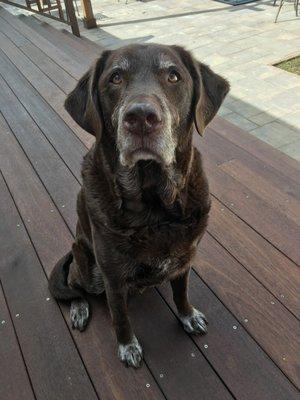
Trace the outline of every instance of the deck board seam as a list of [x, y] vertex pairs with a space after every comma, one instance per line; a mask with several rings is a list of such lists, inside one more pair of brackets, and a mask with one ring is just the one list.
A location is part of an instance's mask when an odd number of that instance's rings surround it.
[[[19, 349], [20, 353], [25, 369], [26, 373], [31, 389], [33, 396], [35, 400], [38, 400], [36, 395], [32, 381], [28, 369], [24, 356], [23, 352], [17, 333], [10, 308], [6, 295], [3, 284], [1, 278], [0, 281], [0, 287], [2, 291], [4, 299], [9, 315], [9, 316], [12, 326]], [[4, 177], [1, 170], [0, 172], [2, 177], [8, 190], [7, 183], [4, 178]]]
[[[50, 145], [57, 154], [58, 156], [62, 161], [66, 167], [74, 177], [79, 184], [81, 185], [80, 181], [73, 171], [69, 166], [64, 160], [63, 158], [51, 142], [48, 137], [38, 123], [34, 117], [25, 105], [19, 99], [17, 95], [13, 89], [9, 84], [5, 78], [0, 71], [0, 76], [12, 92], [16, 98], [16, 99], [21, 105], [25, 110], [28, 115], [38, 128], [41, 133], [45, 138]], [[71, 132], [73, 137], [79, 141], [82, 146], [83, 144], [85, 148], [86, 147], [74, 133], [66, 123], [61, 118], [52, 107], [40, 94], [31, 84], [23, 74], [17, 69], [27, 81], [34, 91], [37, 93], [38, 97], [41, 97], [53, 111], [60, 120], [60, 122], [63, 122], [70, 131]], [[16, 68], [15, 66], [1, 49], [0, 50], [0, 55], [2, 54], [1, 53], [7, 58], [9, 63], [10, 63]]]
[[[57, 209], [58, 213], [61, 217], [65, 223], [69, 231], [74, 238], [74, 234], [65, 219], [61, 211], [45, 184], [42, 178], [39, 174], [35, 168], [34, 164], [31, 161], [30, 157], [29, 157], [16, 136], [14, 131], [7, 120], [3, 114], [1, 110], [0, 111], [0, 115], [6, 123], [11, 133], [15, 140], [16, 140], [17, 144], [27, 160], [37, 178], [45, 190], [51, 201], [56, 209]], [[12, 193], [9, 191], [11, 195], [12, 199], [13, 198]], [[6, 185], [8, 186], [8, 184], [6, 181]], [[20, 213], [18, 209], [17, 207], [18, 212]], [[1, 173], [3, 175], [2, 170]]]
[[[30, 58], [23, 50], [22, 45], [21, 46], [17, 46], [5, 32], [1, 32], [7, 39], [8, 41], [18, 48], [21, 53], [33, 64], [40, 70], [42, 74], [46, 76], [49, 80], [51, 80], [53, 84], [57, 87], [57, 89], [66, 95], [69, 93], [65, 92], [61, 87], [60, 88], [57, 84], [52, 78], [37, 65], [35, 61]], [[15, 66], [21, 73], [21, 71], [9, 57], [4, 53]], [[35, 47], [40, 50], [38, 47], [31, 42], [34, 47]], [[48, 55], [47, 57], [52, 61], [53, 61]], [[68, 75], [72, 78], [73, 78], [69, 73]], [[58, 64], [55, 65], [57, 65], [62, 69]], [[4, 52], [2, 48], [1, 50], [3, 52]], [[22, 74], [24, 77], [23, 73]]]
[[[69, 71], [66, 70], [63, 66], [58, 64], [56, 60], [51, 57], [40, 47], [36, 46], [34, 42], [26, 35], [23, 34], [22, 31], [19, 30], [17, 26], [12, 24], [9, 20], [5, 19], [0, 13], [0, 18], [8, 23], [14, 30], [18, 32], [26, 39], [35, 46], [39, 48], [45, 55], [52, 59], [52, 61], [56, 64], [75, 79], [78, 80], [78, 77], [74, 75]], [[57, 48], [50, 42], [47, 39], [43, 38], [43, 39], [49, 43], [51, 47], [53, 47], [57, 52]], [[28, 29], [30, 28], [28, 27], [27, 27]], [[26, 26], [25, 23], [24, 25]]]
[[[235, 146], [237, 151], [238, 150], [242, 151], [242, 153], [246, 153], [249, 158], [249, 159], [253, 159], [253, 161], [257, 160], [260, 164], [265, 164], [269, 168], [270, 168], [272, 173], [279, 175], [280, 179], [284, 179], [286, 177], [291, 180], [292, 180], [294, 185], [299, 188], [299, 184], [298, 182], [294, 180], [294, 178], [288, 175], [283, 171], [279, 169], [277, 169], [273, 166], [265, 162], [255, 155], [251, 153], [246, 149], [242, 147], [236, 143], [232, 142], [226, 137], [221, 134], [215, 129], [211, 127], [208, 128], [218, 137], [227, 142], [227, 143], [234, 148]], [[230, 158], [225, 161], [217, 165], [221, 165], [234, 159], [237, 159], [234, 157]], [[295, 195], [291, 194], [288, 195], [295, 197], [298, 201], [298, 199]], [[287, 193], [286, 192], [280, 188], [279, 189], [285, 194]], [[243, 156], [242, 154], [240, 161], [243, 161]]]
[[[29, 240], [33, 250], [36, 256], [47, 281], [48, 282], [49, 280], [41, 260], [37, 250], [32, 239], [22, 214], [17, 205], [14, 198], [13, 194], [10, 189], [9, 185], [1, 170], [0, 172], [2, 177], [4, 181], [6, 186], [15, 208], [21, 220], [27, 236]], [[71, 330], [62, 312], [61, 305], [57, 302], [58, 307], [62, 318], [67, 328], [71, 341], [76, 349], [76, 351], [82, 363], [84, 369], [91, 384], [97, 398], [101, 400], [101, 398], [98, 394], [93, 381], [88, 371], [84, 361], [78, 347], [76, 342], [71, 332]], [[55, 206], [56, 208], [56, 204], [54, 202]], [[5, 294], [4, 290], [3, 291]], [[26, 369], [27, 371], [27, 366]]]
[[249, 227], [254, 231], [261, 237], [265, 240], [273, 247], [291, 262], [296, 266], [299, 268], [300, 266], [290, 257], [282, 250], [278, 248], [276, 244], [273, 243], [260, 232], [254, 227], [252, 226], [239, 215], [236, 213], [223, 202], [217, 195], [212, 192], [211, 191], [211, 195], [221, 203], [224, 207], [230, 211], [238, 218]]
[[[206, 355], [201, 349], [197, 343], [192, 336], [184, 332], [186, 336], [190, 339], [207, 362], [216, 375], [220, 380], [234, 400], [238, 400], [237, 398], [230, 389], [224, 380], [216, 370], [214, 366], [210, 361]], [[165, 298], [161, 293], [159, 289], [156, 286], [156, 291], [162, 299], [165, 304], [172, 314], [174, 315], [178, 322], [180, 322], [180, 320], [178, 316], [173, 310], [166, 299]], [[235, 320], [237, 319], [234, 316]]]
[[274, 365], [278, 370], [280, 370], [284, 377], [292, 384], [295, 389], [300, 390], [297, 386], [289, 377], [280, 367], [270, 355], [269, 355], [258, 341], [251, 333], [240, 321], [238, 318], [216, 293], [213, 290], [209, 285], [199, 274], [197, 270], [194, 267], [192, 268], [194, 272], [198, 277], [216, 297], [233, 317], [236, 321], [238, 321], [245, 331], [257, 345], [260, 349]]
[[289, 308], [274, 294], [270, 291], [266, 285], [259, 280], [258, 279], [243, 263], [226, 248], [218, 238], [216, 238], [207, 228], [207, 234], [211, 236], [229, 255], [237, 261], [237, 263], [249, 273], [259, 284], [263, 286], [265, 290], [281, 304], [297, 321], [300, 321], [300, 319], [295, 315], [293, 311], [289, 310]]
[[[30, 87], [37, 95], [39, 97], [46, 103], [48, 107], [50, 107], [52, 111], [56, 114], [57, 118], [59, 118], [60, 122], [67, 128], [75, 139], [75, 141], [77, 141], [86, 148], [88, 148], [85, 143], [81, 141], [81, 140], [75, 133], [72, 129], [66, 122], [56, 111], [53, 107], [51, 103], [41, 95], [41, 94], [32, 84], [23, 73], [15, 64], [6, 54], [1, 48], [0, 51], [3, 55], [4, 56], [8, 63], [10, 63], [27, 82]], [[23, 104], [18, 98], [18, 97], [10, 86], [5, 79], [1, 73], [2, 78], [7, 84], [13, 92], [19, 101], [30, 115], [32, 115], [30, 113]], [[30, 117], [36, 122], [37, 126], [38, 124], [32, 116]], [[42, 73], [45, 75], [43, 72]]]

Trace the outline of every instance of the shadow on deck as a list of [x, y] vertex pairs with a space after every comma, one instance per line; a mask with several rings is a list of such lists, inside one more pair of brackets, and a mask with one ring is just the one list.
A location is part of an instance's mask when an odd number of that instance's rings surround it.
[[105, 299], [91, 299], [94, 317], [85, 333], [70, 330], [67, 305], [57, 303], [49, 296], [47, 279], [55, 262], [71, 248], [76, 220], [75, 203], [81, 180], [80, 169], [82, 157], [94, 140], [70, 119], [62, 105], [66, 94], [70, 91], [101, 49], [85, 39], [79, 39], [31, 19], [17, 18], [0, 8], [0, 165], [1, 217], [0, 306], [0, 397], [7, 400], [110, 399], [237, 400], [291, 400], [297, 398], [299, 347], [299, 238], [300, 164], [220, 118], [216, 118], [207, 131], [204, 139], [195, 136], [195, 145], [201, 149], [209, 177], [213, 203], [208, 231], [200, 245], [191, 276], [190, 295], [192, 302], [206, 314], [210, 322], [208, 335], [200, 337], [190, 337], [179, 327], [168, 286], [158, 287], [132, 299], [129, 306], [135, 330], [145, 349], [145, 364], [137, 371], [124, 368], [116, 357], [116, 347]]

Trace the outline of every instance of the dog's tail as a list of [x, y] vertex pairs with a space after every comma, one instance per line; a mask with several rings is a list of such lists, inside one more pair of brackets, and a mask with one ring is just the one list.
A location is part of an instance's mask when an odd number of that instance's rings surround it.
[[71, 250], [63, 257], [58, 261], [53, 270], [50, 276], [49, 283], [49, 288], [50, 292], [55, 299], [60, 300], [70, 300], [83, 297], [80, 289], [72, 288], [68, 286], [68, 279], [69, 269], [71, 264], [73, 260], [73, 255]]

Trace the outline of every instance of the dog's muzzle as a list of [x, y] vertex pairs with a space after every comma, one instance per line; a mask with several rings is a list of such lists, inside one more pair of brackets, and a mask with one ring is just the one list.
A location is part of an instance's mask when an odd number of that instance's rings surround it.
[[120, 160], [123, 165], [132, 166], [140, 160], [153, 160], [168, 165], [173, 161], [175, 149], [175, 144], [172, 135], [171, 120], [171, 116], [166, 106], [164, 106], [156, 96], [143, 96], [136, 97], [123, 106], [120, 112], [118, 120], [118, 145], [120, 153]]

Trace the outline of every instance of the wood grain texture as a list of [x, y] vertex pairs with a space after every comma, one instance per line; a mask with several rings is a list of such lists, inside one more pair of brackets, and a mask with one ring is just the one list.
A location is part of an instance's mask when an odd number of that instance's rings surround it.
[[262, 177], [250, 168], [247, 167], [244, 163], [239, 160], [234, 159], [220, 165], [220, 169], [224, 171], [231, 176], [237, 181], [248, 187], [251, 191], [255, 193], [279, 212], [284, 214], [289, 219], [299, 225], [300, 225], [300, 202], [292, 196], [283, 192], [274, 184], [268, 180]]
[[57, 304], [53, 300], [47, 301], [49, 296], [47, 280], [25, 230], [24, 226], [1, 175], [0, 178], [1, 203], [0, 212], [0, 233], [1, 237], [0, 248], [1, 255], [0, 266], [0, 277], [12, 315], [20, 314], [15, 321], [15, 326], [18, 338], [37, 399], [46, 400], [64, 400], [70, 398], [75, 400], [85, 398], [93, 400], [98, 398], [91, 383], [72, 340]]
[[225, 120], [224, 118], [216, 117], [212, 122], [209, 127], [216, 131], [219, 135], [224, 137], [241, 148], [247, 151], [255, 157], [259, 159], [266, 164], [276, 169], [281, 173], [285, 174], [288, 178], [292, 178], [295, 182], [300, 183], [300, 163], [284, 154], [282, 152], [241, 129], [237, 126]]
[[[14, 152], [21, 153], [23, 152], [17, 147], [13, 136], [8, 128], [7, 123], [9, 125], [19, 143], [39, 176], [43, 177], [43, 184], [51, 193], [58, 206], [60, 211], [63, 216], [69, 223], [73, 230], [75, 230], [76, 218], [76, 198], [80, 185], [74, 176], [64, 163], [27, 112], [4, 81], [0, 77], [0, 107], [3, 116], [0, 117], [0, 126], [2, 131], [6, 133], [2, 138], [0, 151], [2, 158], [0, 162], [10, 164], [19, 159], [15, 157]], [[69, 204], [70, 194], [74, 196]], [[58, 187], [58, 181], [61, 183], [59, 191]], [[18, 166], [22, 170], [22, 164]], [[14, 117], [18, 114], [18, 118]], [[31, 131], [31, 135], [27, 134]], [[31, 139], [34, 135], [34, 140]]]
[[61, 50], [57, 48], [51, 43], [44, 38], [40, 36], [40, 35], [17, 18], [15, 17], [6, 10], [0, 7], [0, 17], [21, 33], [23, 36], [39, 48], [44, 52], [48, 54], [51, 58], [65, 69], [69, 73], [76, 79], [80, 79], [82, 72], [82, 68], [79, 62], [66, 54]]
[[[291, 400], [297, 398], [297, 389], [288, 381], [285, 376], [239, 323], [223, 304], [193, 270], [190, 275], [189, 296], [192, 304], [206, 315], [209, 323], [208, 328], [208, 334], [203, 336], [192, 336], [193, 340], [207, 359], [214, 367], [219, 375], [235, 397], [235, 398], [246, 400], [252, 399], [267, 400]], [[176, 310], [172, 299], [172, 295], [170, 285], [166, 284], [158, 290], [176, 315]], [[239, 326], [239, 329], [234, 329], [235, 326]]]
[[[0, 398], [10, 400], [34, 400], [35, 398], [30, 383], [22, 356], [22, 355], [14, 329], [12, 320], [8, 310], [1, 284], [0, 285], [0, 367]], [[14, 316], [14, 319], [19, 318], [18, 314]]]
[[300, 304], [299, 295], [300, 279], [298, 266], [286, 257], [248, 225], [242, 221], [219, 201], [214, 198], [212, 204], [211, 215], [208, 230], [211, 235], [216, 239], [259, 281], [283, 304], [296, 316], [300, 318]]
[[277, 190], [283, 194], [290, 195], [300, 200], [300, 185], [296, 183], [294, 179], [286, 175], [268, 164], [263, 162], [259, 159], [240, 147], [236, 145], [210, 128], [207, 133], [201, 141], [201, 148], [204, 154], [208, 153], [216, 162], [219, 165], [229, 162], [234, 159], [238, 160], [250, 169], [260, 177], [276, 186]]
[[215, 160], [207, 156], [204, 159], [210, 186], [211, 193], [220, 201], [240, 218], [257, 231], [283, 253], [297, 264], [300, 264], [300, 253], [297, 245], [300, 234], [300, 229], [299, 225], [277, 209], [271, 204], [266, 201], [247, 186], [242, 183], [242, 178], [237, 180], [218, 167]]
[[51, 58], [27, 39], [18, 31], [15, 29], [3, 19], [0, 16], [0, 30], [3, 35], [5, 35], [6, 39], [12, 42], [29, 58], [37, 65], [38, 65], [41, 70], [47, 76], [60, 87], [63, 92], [67, 93], [71, 91], [75, 85], [77, 81], [60, 66], [54, 62]]
[[299, 365], [299, 361], [298, 352], [300, 344], [300, 330], [299, 321], [291, 314], [252, 276], [222, 247], [210, 235], [206, 235], [200, 244], [199, 253], [195, 261], [195, 268], [201, 277], [216, 294], [219, 298], [231, 311], [245, 328], [296, 386], [300, 384], [298, 371]]
[[28, 16], [20, 15], [19, 19], [24, 23], [40, 34], [43, 37], [65, 53], [79, 62], [82, 67], [88, 69], [95, 60], [100, 53], [92, 53], [87, 47], [81, 46], [80, 40], [72, 40], [69, 36], [63, 35], [63, 33], [54, 28], [50, 25], [46, 23], [42, 23], [37, 19], [33, 16]]
[[[66, 95], [50, 78], [41, 71], [39, 67], [32, 62], [27, 56], [4, 35], [0, 32], [0, 46], [2, 51], [11, 62], [22, 74], [33, 88], [36, 89], [46, 102], [50, 104], [53, 109], [72, 130], [85, 146], [90, 146], [93, 142], [93, 138], [75, 123], [64, 108], [64, 102]], [[57, 76], [60, 76], [59, 72]], [[70, 87], [72, 82], [70, 81]]]
[[18, 71], [14, 65], [8, 60], [4, 54], [0, 51], [0, 68], [2, 77], [13, 91], [26, 110], [31, 116], [49, 141], [63, 160], [73, 172], [77, 179], [81, 181], [81, 160], [83, 155], [86, 151], [86, 148], [50, 106]]
[[30, 18], [24, 21], [11, 15], [0, 7], [0, 131], [1, 135], [0, 158], [0, 219], [0, 273], [7, 303], [0, 288], [0, 313], [19, 314], [21, 318], [5, 317], [10, 323], [6, 328], [3, 344], [5, 363], [13, 356], [12, 368], [16, 371], [19, 384], [10, 391], [11, 379], [5, 372], [0, 394], [6, 399], [58, 399], [145, 400], [182, 399], [293, 400], [297, 398], [295, 386], [299, 385], [299, 324], [295, 316], [299, 316], [299, 275], [296, 264], [300, 256], [297, 244], [299, 229], [298, 210], [300, 195], [300, 164], [222, 119], [216, 118], [208, 128], [204, 139], [196, 138], [196, 144], [204, 155], [213, 194], [212, 213], [208, 233], [201, 244], [195, 262], [195, 271], [191, 275], [190, 295], [194, 304], [206, 314], [210, 322], [208, 335], [193, 338], [186, 335], [176, 319], [174, 306], [168, 285], [132, 298], [129, 305], [133, 325], [145, 351], [145, 365], [137, 371], [124, 368], [117, 358], [113, 328], [104, 296], [89, 299], [92, 307], [92, 321], [84, 333], [70, 330], [69, 306], [57, 303], [50, 298], [47, 287], [47, 279], [57, 259], [70, 249], [76, 222], [75, 200], [80, 186], [80, 166], [83, 156], [94, 139], [75, 124], [62, 108], [65, 95], [87, 69], [89, 63], [102, 50], [95, 44], [55, 30]]

